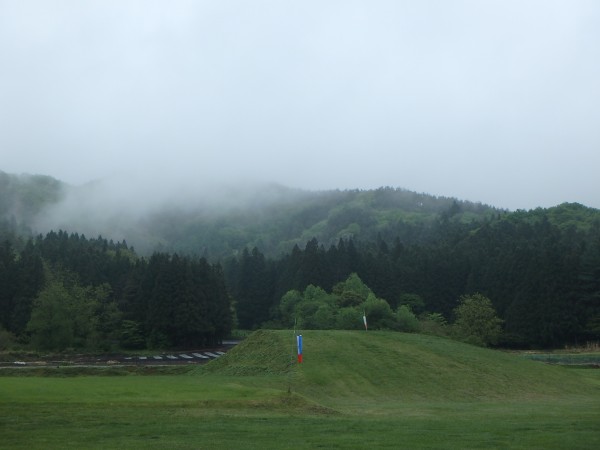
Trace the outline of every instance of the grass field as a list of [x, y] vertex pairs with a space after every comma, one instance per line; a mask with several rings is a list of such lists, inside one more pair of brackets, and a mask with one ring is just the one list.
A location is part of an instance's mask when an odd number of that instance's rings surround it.
[[303, 448], [535, 448], [600, 449], [600, 371], [592, 369], [572, 369], [544, 364], [513, 354], [483, 349], [436, 337], [382, 332], [309, 331], [304, 333], [304, 364], [294, 364], [293, 335], [289, 332], [258, 331], [220, 359], [178, 375], [0, 377], [0, 448]]

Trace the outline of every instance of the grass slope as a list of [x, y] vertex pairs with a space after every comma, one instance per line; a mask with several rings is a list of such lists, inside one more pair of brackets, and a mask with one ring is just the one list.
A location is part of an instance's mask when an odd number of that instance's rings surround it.
[[600, 449], [600, 371], [549, 366], [511, 354], [482, 349], [435, 337], [379, 332], [307, 331], [304, 335], [304, 364], [296, 365], [292, 332], [259, 330], [220, 359], [181, 375], [146, 376], [0, 377], [0, 448], [245, 448], [250, 449], [357, 448], [495, 448]]
[[476, 347], [447, 339], [432, 336], [387, 332], [327, 331], [304, 331], [304, 364], [295, 365], [295, 338], [290, 331], [259, 331], [231, 351], [224, 357], [200, 369], [199, 372], [226, 375], [281, 375], [278, 379], [280, 388], [287, 386], [309, 398], [345, 412], [365, 411], [366, 406], [375, 410], [409, 401], [468, 402], [486, 400], [535, 399], [554, 398], [558, 396], [588, 396], [592, 387], [585, 376], [561, 367], [545, 365], [514, 354]]

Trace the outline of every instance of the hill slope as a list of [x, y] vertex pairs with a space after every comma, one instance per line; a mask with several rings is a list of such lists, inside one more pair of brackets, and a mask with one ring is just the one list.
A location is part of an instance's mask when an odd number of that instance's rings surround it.
[[244, 186], [214, 186], [210, 188], [177, 190], [175, 186], [162, 186], [158, 179], [152, 189], [137, 185], [133, 179], [96, 181], [80, 186], [70, 186], [49, 176], [16, 175], [0, 172], [0, 236], [13, 220], [19, 227], [39, 233], [60, 229], [93, 237], [100, 235], [117, 241], [125, 240], [143, 254], [149, 254], [156, 250], [208, 256], [215, 260], [236, 254], [245, 248], [257, 247], [268, 256], [277, 256], [290, 251], [296, 243], [301, 247], [314, 237], [327, 247], [342, 238], [353, 238], [366, 242], [381, 239], [390, 242], [397, 238], [408, 243], [428, 240], [428, 227], [441, 219], [461, 223], [480, 223], [509, 215], [518, 220], [535, 221], [547, 216], [552, 223], [562, 228], [570, 227], [588, 229], [594, 221], [600, 220], [600, 211], [577, 204], [565, 204], [548, 210], [540, 208], [529, 212], [519, 211], [512, 213], [479, 203], [413, 192], [402, 188], [386, 187], [370, 190], [355, 190], [305, 191], [272, 184], [260, 184]]
[[363, 191], [357, 190], [305, 191], [272, 184], [261, 184], [245, 186], [216, 186], [209, 189], [176, 190], [174, 186], [161, 186], [158, 180], [154, 189], [143, 189], [132, 181], [98, 181], [79, 186], [69, 186], [51, 177], [7, 174], [0, 170], [0, 233], [3, 226], [1, 221], [12, 220], [37, 234], [60, 229], [93, 237], [101, 235], [114, 240], [126, 240], [142, 253], [148, 254], [157, 249], [188, 254], [203, 254], [213, 259], [235, 254], [244, 248], [258, 246], [265, 254], [274, 255], [290, 251], [295, 243], [301, 246], [314, 237], [327, 246], [343, 238], [353, 237], [363, 240], [372, 240], [379, 236], [386, 239], [419, 235], [418, 229], [443, 215], [468, 222], [493, 216], [501, 211], [488, 206], [389, 187]]
[[286, 387], [326, 406], [351, 411], [378, 410], [397, 407], [404, 402], [466, 402], [486, 400], [514, 400], [555, 398], [565, 396], [600, 395], [599, 386], [595, 386], [577, 372], [524, 359], [518, 355], [480, 348], [438, 337], [390, 332], [327, 331], [304, 331], [304, 364], [295, 365], [294, 335], [289, 331], [262, 331], [256, 332], [222, 358], [204, 367], [202, 372], [225, 375], [264, 375], [272, 387], [279, 383], [282, 390]]

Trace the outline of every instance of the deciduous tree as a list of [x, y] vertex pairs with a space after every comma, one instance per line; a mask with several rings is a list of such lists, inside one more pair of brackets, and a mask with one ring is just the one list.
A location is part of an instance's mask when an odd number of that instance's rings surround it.
[[497, 343], [502, 331], [501, 327], [502, 321], [498, 317], [490, 299], [476, 292], [475, 294], [462, 296], [459, 301], [459, 305], [455, 308], [454, 313], [456, 319], [454, 323], [454, 331], [457, 337], [470, 343], [482, 346], [488, 346]]

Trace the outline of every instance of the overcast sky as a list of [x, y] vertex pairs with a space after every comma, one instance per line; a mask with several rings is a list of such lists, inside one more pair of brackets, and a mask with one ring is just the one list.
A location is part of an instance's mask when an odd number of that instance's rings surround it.
[[274, 182], [307, 189], [399, 187], [517, 210], [553, 206], [569, 200], [600, 209], [600, 1], [546, 0], [451, 1], [348, 0], [258, 1], [0, 0], [0, 171], [47, 174], [73, 184], [114, 176], [127, 177], [138, 186], [158, 178], [161, 186], [237, 180]]

